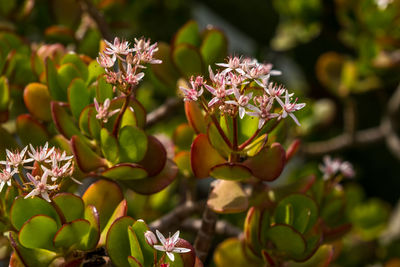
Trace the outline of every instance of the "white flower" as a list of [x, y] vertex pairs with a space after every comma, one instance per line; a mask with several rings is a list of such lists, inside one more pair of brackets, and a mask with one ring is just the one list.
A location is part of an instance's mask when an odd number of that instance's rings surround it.
[[290, 102], [290, 95], [287, 90], [286, 92], [285, 99], [285, 103], [278, 97], [275, 98], [282, 108], [283, 109], [281, 117], [284, 118], [286, 118], [288, 114], [291, 117], [297, 125], [300, 126], [300, 124], [296, 117], [294, 116], [293, 112], [301, 109], [307, 104], [303, 103], [296, 104], [297, 100], [297, 97], [293, 103]]
[[47, 179], [49, 174], [46, 170], [41, 177], [37, 176], [38, 180], [29, 173], [27, 173], [27, 175], [28, 179], [32, 182], [35, 188], [27, 195], [26, 194], [25, 199], [31, 197], [41, 194], [42, 198], [49, 202], [51, 202], [50, 197], [49, 199], [48, 191], [56, 189], [59, 185], [48, 185], [47, 183]]
[[272, 108], [274, 99], [272, 98], [265, 97], [263, 96], [261, 101], [260, 102], [260, 107], [250, 106], [248, 107], [254, 111], [252, 112], [247, 112], [248, 115], [253, 116], [259, 117], [259, 121], [258, 128], [261, 129], [267, 121], [273, 118], [275, 118], [279, 116], [279, 114], [273, 113], [270, 112]]
[[25, 154], [27, 150], [28, 147], [27, 146], [20, 152], [18, 152], [18, 150], [11, 152], [10, 150], [6, 149], [7, 159], [6, 161], [0, 161], [0, 164], [6, 165], [8, 164], [17, 168], [20, 164], [21, 166], [24, 165], [26, 163], [32, 162], [34, 159], [31, 158], [25, 159]]
[[115, 60], [117, 58], [113, 57], [109, 57], [109, 56], [102, 53], [99, 53], [99, 57], [96, 58], [97, 61], [101, 67], [106, 68], [110, 68], [114, 66]]
[[11, 180], [13, 176], [17, 171], [15, 170], [11, 170], [10, 166], [7, 164], [5, 169], [3, 169], [0, 173], [0, 192], [1, 192], [5, 184], [8, 184], [6, 185], [11, 186]]
[[216, 63], [216, 65], [222, 67], [227, 68], [220, 73], [223, 75], [224, 75], [234, 70], [240, 74], [245, 75], [245, 73], [242, 69], [243, 63], [242, 63], [240, 58], [236, 56], [234, 57], [229, 57], [228, 59], [228, 63]]
[[110, 103], [110, 99], [107, 98], [102, 105], [98, 103], [96, 98], [94, 98], [94, 102], [95, 108], [97, 112], [96, 117], [96, 119], [102, 120], [105, 123], [107, 123], [109, 118], [111, 117], [120, 111], [120, 109], [117, 109], [113, 111], [109, 111]]
[[156, 233], [162, 245], [154, 245], [154, 249], [165, 252], [172, 262], [173, 260], [174, 262], [174, 254], [172, 253], [186, 253], [191, 251], [190, 249], [186, 248], [181, 248], [175, 247], [175, 246], [179, 239], [179, 231], [176, 232], [173, 236], [166, 239], [157, 229]]
[[335, 158], [336, 159], [332, 159], [329, 155], [327, 155], [323, 157], [323, 165], [320, 165], [319, 168], [323, 174], [323, 179], [326, 180], [327, 180], [338, 172], [340, 168], [341, 164], [340, 160]]
[[233, 88], [233, 90], [236, 100], [231, 100], [225, 101], [226, 104], [230, 104], [235, 105], [239, 107], [239, 116], [242, 120], [244, 116], [246, 111], [245, 108], [249, 108], [253, 110], [254, 110], [257, 108], [255, 107], [249, 103], [249, 101], [252, 97], [253, 93], [252, 92], [246, 95], [241, 95], [238, 89], [237, 88]]
[[28, 155], [36, 161], [39, 162], [43, 162], [49, 157], [52, 155], [55, 149], [55, 147], [52, 147], [49, 151], [48, 146], [48, 142], [46, 142], [44, 146], [36, 149], [30, 144], [29, 147], [30, 147], [30, 151], [28, 151]]
[[124, 60], [119, 56], [122, 55], [126, 55], [131, 52], [133, 52], [133, 49], [130, 49], [129, 46], [129, 42], [122, 40], [121, 42], [118, 37], [115, 37], [113, 43], [114, 44], [112, 44], [106, 40], [104, 40], [105, 42], [108, 46], [105, 50], [104, 53], [112, 56], [112, 61], [113, 59], [114, 63], [117, 56], [122, 60]]

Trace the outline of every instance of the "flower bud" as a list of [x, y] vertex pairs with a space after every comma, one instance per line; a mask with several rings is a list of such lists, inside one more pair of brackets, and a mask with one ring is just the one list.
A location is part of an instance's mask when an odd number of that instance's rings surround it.
[[150, 231], [146, 231], [144, 235], [145, 235], [146, 241], [150, 246], [153, 246], [158, 243], [157, 239], [154, 233]]

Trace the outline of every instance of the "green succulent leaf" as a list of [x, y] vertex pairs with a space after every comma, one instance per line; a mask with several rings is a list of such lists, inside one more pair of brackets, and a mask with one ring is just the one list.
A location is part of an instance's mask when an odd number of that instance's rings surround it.
[[121, 129], [118, 137], [120, 154], [120, 161], [123, 162], [127, 161], [130, 162], [138, 162], [142, 160], [145, 155], [147, 148], [148, 142], [147, 137], [143, 130], [133, 126], [126, 126]]
[[11, 231], [11, 232], [6, 233], [6, 235], [10, 241], [10, 243], [13, 248], [18, 255], [19, 260], [26, 266], [48, 266], [56, 258], [58, 254], [54, 252], [48, 250], [40, 249], [33, 249], [22, 246], [19, 242], [17, 233]]
[[107, 235], [106, 246], [107, 251], [112, 261], [115, 266], [120, 267], [130, 266], [128, 260], [128, 255], [129, 257], [131, 252], [130, 249], [130, 243], [128, 235], [128, 227], [134, 224], [135, 220], [130, 217], [122, 217], [116, 220], [111, 226], [109, 230]]
[[[113, 97], [113, 90], [112, 85], [106, 82], [106, 79], [104, 75], [98, 77], [97, 81], [96, 92], [96, 98], [98, 102], [104, 102], [106, 99], [110, 99], [110, 101]], [[100, 66], [97, 67], [101, 68]]]
[[76, 78], [81, 78], [79, 70], [72, 64], [71, 63], [67, 63], [67, 64], [62, 65], [58, 68], [57, 73], [57, 77], [58, 83], [64, 92], [66, 93], [69, 86], [72, 80]]
[[102, 176], [109, 178], [113, 180], [129, 180], [142, 179], [148, 176], [148, 174], [145, 169], [141, 166], [137, 164], [131, 163], [122, 163], [114, 166], [108, 169], [102, 173]]
[[55, 250], [53, 243], [53, 238], [57, 231], [58, 227], [56, 221], [52, 218], [45, 215], [37, 215], [32, 217], [27, 221], [23, 225], [20, 230], [18, 238], [21, 245], [27, 248], [37, 248], [51, 250]]
[[145, 155], [143, 159], [139, 162], [140, 165], [144, 167], [148, 174], [148, 176], [154, 176], [161, 172], [163, 169], [166, 163], [167, 159], [167, 154], [166, 150], [163, 145], [158, 139], [153, 136], [147, 136], [148, 140], [147, 150]]
[[76, 161], [80, 169], [84, 172], [88, 172], [96, 170], [99, 168], [103, 167], [107, 167], [107, 163], [105, 159], [102, 158], [91, 149], [80, 137], [76, 136], [72, 136], [71, 141], [71, 146], [73, 150]]
[[319, 215], [318, 208], [314, 200], [309, 197], [305, 195], [299, 194], [294, 194], [288, 196], [280, 201], [277, 206], [275, 210], [275, 222], [279, 224], [288, 224], [292, 226], [301, 233], [305, 233], [313, 227], [317, 220]]
[[10, 212], [10, 219], [13, 226], [18, 230], [20, 230], [24, 223], [32, 217], [36, 215], [43, 215], [47, 216], [51, 218], [60, 226], [60, 220], [59, 216], [56, 211], [50, 203], [43, 199], [38, 197], [29, 198], [25, 199], [22, 197], [20, 197], [15, 199]]
[[174, 158], [174, 162], [175, 162], [180, 172], [186, 177], [190, 177], [193, 175], [191, 165], [191, 155], [190, 151], [181, 151], [176, 154]]
[[143, 265], [141, 264], [139, 260], [132, 256], [128, 256], [128, 262], [130, 267], [142, 267]]
[[154, 261], [153, 256], [154, 258], [154, 250], [147, 242], [144, 235], [146, 231], [150, 230], [149, 229], [145, 222], [141, 220], [137, 220], [132, 226], [130, 229], [135, 232], [137, 239], [138, 242], [140, 246], [142, 254], [143, 254], [143, 261], [142, 261], [144, 266], [148, 266], [152, 264]]
[[68, 139], [69, 139], [74, 135], [81, 136], [79, 137], [84, 138], [82, 134], [79, 130], [77, 126], [75, 124], [73, 120], [66, 110], [66, 106], [67, 106], [65, 103], [52, 101], [51, 103], [51, 107], [52, 117], [55, 123], [57, 130], [62, 134]]
[[70, 107], [72, 115], [77, 119], [79, 119], [79, 117], [82, 111], [91, 101], [90, 97], [90, 93], [84, 81], [85, 80], [79, 79], [81, 78], [77, 78], [73, 80], [72, 81], [68, 87], [68, 100]]
[[201, 37], [199, 31], [199, 27], [197, 22], [193, 20], [189, 21], [183, 26], [179, 29], [174, 38], [173, 42], [174, 46], [176, 46], [180, 44], [189, 44], [196, 47], [200, 45], [201, 41]]
[[96, 209], [99, 215], [100, 225], [101, 226], [100, 230], [102, 231], [111, 217], [117, 207], [123, 199], [123, 195], [120, 187], [115, 182], [108, 180], [101, 179], [97, 181], [90, 186], [85, 192], [82, 198], [86, 206], [93, 205]]
[[200, 75], [203, 71], [204, 65], [202, 57], [197, 48], [189, 44], [181, 43], [173, 48], [172, 55], [173, 60], [176, 66], [179, 70], [185, 77], [189, 77], [193, 75]]
[[152, 64], [151, 69], [157, 78], [163, 83], [170, 88], [175, 88], [177, 81], [180, 76], [173, 63], [171, 56], [171, 48], [167, 43], [161, 42], [158, 45], [158, 50], [155, 54], [154, 57], [158, 59], [162, 60], [162, 64]]
[[144, 259], [141, 247], [136, 234], [132, 227], [133, 226], [128, 226], [128, 234], [130, 246], [130, 256], [134, 257], [138, 262], [143, 263], [144, 263]]
[[[80, 74], [80, 76], [85, 82], [88, 78], [89, 72], [87, 66], [80, 57], [80, 56], [74, 53], [68, 53], [62, 58], [60, 64], [63, 65], [69, 63], [73, 64], [78, 70]], [[62, 0], [64, 1], [66, 0]]]
[[83, 237], [86, 236], [89, 231], [90, 227], [90, 222], [86, 220], [82, 219], [78, 219], [67, 223], [62, 226], [55, 235], [53, 240], [55, 248], [71, 249], [86, 250], [86, 245], [83, 241]]
[[90, 222], [90, 227], [87, 233], [83, 238], [82, 236], [82, 243], [80, 244], [84, 245], [85, 249], [88, 250], [95, 248], [100, 238], [100, 224], [99, 215], [95, 206], [91, 205], [87, 205], [85, 209], [84, 215], [84, 219]]
[[[89, 85], [91, 84], [102, 76], [102, 74], [105, 74], [105, 72], [104, 68], [101, 67], [96, 60], [94, 60], [89, 64], [88, 69], [88, 74], [87, 85]], [[99, 100], [100, 102], [100, 99]]]
[[22, 114], [17, 117], [16, 122], [16, 131], [20, 139], [22, 144], [25, 145], [31, 144], [35, 146], [43, 145], [50, 138], [48, 133], [45, 127], [38, 121], [28, 114]]
[[217, 29], [210, 29], [205, 32], [201, 45], [200, 50], [202, 56], [204, 60], [205, 65], [207, 66], [211, 65], [216, 62], [222, 62], [224, 58], [227, 54], [228, 44], [227, 39], [223, 32]]
[[55, 66], [55, 64], [51, 59], [47, 58], [46, 63], [46, 75], [49, 92], [52, 98], [53, 99], [57, 101], [67, 101], [67, 87], [64, 88], [59, 84], [57, 70]]
[[105, 245], [107, 234], [113, 222], [117, 220], [117, 219], [121, 217], [126, 216], [127, 212], [127, 202], [124, 198], [115, 209], [112, 214], [103, 230], [102, 231], [100, 235], [100, 238], [98, 246], [102, 246]]
[[52, 199], [57, 206], [59, 208], [67, 222], [72, 222], [70, 221], [76, 220], [80, 218], [83, 218], [84, 210], [84, 205], [83, 200], [79, 197], [73, 194], [69, 193], [59, 193]]
[[197, 103], [194, 101], [186, 101], [185, 104], [185, 111], [186, 117], [190, 125], [196, 133], [206, 133], [207, 129], [207, 124], [203, 114]]
[[192, 127], [191, 126], [185, 123], [180, 125], [179, 125], [174, 132], [173, 137], [173, 141], [176, 147], [180, 150], [190, 150], [190, 149], [195, 133]]
[[118, 161], [119, 155], [118, 141], [117, 140], [106, 128], [102, 128], [100, 133], [101, 149], [103, 154], [107, 160], [113, 163], [115, 163]]
[[251, 171], [245, 166], [239, 163], [234, 163], [228, 162], [222, 164], [216, 165], [210, 169], [210, 176], [219, 179], [237, 181], [242, 181], [248, 179], [252, 177]]
[[3, 76], [1, 76], [0, 79], [0, 111], [4, 111], [8, 109], [8, 107], [10, 99], [10, 91], [7, 77]]
[[228, 266], [232, 267], [251, 266], [260, 266], [261, 262], [254, 262], [248, 259], [244, 253], [242, 246], [243, 246], [240, 240], [236, 238], [229, 238], [220, 243], [217, 248], [214, 254], [214, 261], [217, 267], [223, 267]]
[[303, 255], [306, 250], [306, 242], [300, 233], [293, 228], [287, 225], [281, 225], [277, 224], [268, 229], [266, 234], [266, 238], [272, 242], [275, 246], [277, 250], [283, 253], [290, 258], [299, 258]]

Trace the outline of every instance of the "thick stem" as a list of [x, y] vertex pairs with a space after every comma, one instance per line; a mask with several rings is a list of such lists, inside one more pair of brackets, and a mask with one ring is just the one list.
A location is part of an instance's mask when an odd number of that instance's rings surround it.
[[50, 203], [55, 209], [60, 218], [61, 222], [61, 224], [65, 224], [67, 222], [65, 217], [63, 213], [56, 203], [53, 201], [50, 202]]
[[247, 146], [257, 137], [261, 130], [262, 129], [257, 129], [252, 136], [240, 145], [238, 146], [238, 150], [242, 150]]
[[203, 263], [207, 258], [214, 234], [215, 234], [215, 228], [218, 217], [218, 215], [207, 206], [206, 206], [203, 213], [201, 225], [194, 243], [194, 247], [197, 255]]
[[120, 111], [116, 120], [114, 124], [113, 131], [113, 133], [112, 133], [115, 138], [119, 137], [118, 136], [119, 127], [122, 119], [123, 115], [128, 107], [129, 105], [130, 99], [130, 95], [127, 95], [125, 98], [125, 100], [123, 106]]

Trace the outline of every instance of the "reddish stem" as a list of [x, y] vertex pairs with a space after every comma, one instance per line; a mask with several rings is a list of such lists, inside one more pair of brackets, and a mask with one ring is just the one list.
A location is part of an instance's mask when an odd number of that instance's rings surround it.
[[129, 105], [130, 98], [130, 94], [126, 96], [125, 99], [123, 106], [120, 111], [116, 120], [114, 124], [113, 131], [112, 133], [115, 138], [119, 137], [118, 136], [119, 126], [121, 122], [123, 115], [124, 114], [126, 110]]
[[257, 137], [260, 132], [262, 128], [261, 129], [257, 129], [252, 136], [240, 145], [239, 144], [238, 150], [242, 150], [248, 145]]

